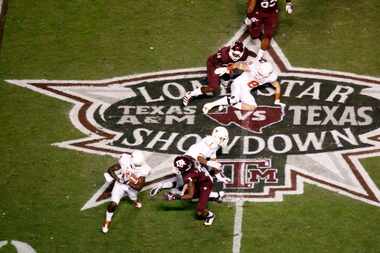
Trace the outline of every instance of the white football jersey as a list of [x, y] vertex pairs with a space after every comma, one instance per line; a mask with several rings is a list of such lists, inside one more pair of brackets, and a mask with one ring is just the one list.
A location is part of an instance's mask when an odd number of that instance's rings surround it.
[[145, 164], [145, 163], [141, 166], [136, 166], [132, 163], [132, 159], [131, 155], [127, 154], [122, 154], [119, 160], [119, 164], [121, 168], [120, 170], [115, 171], [115, 174], [121, 179], [126, 179], [126, 174], [131, 173], [132, 173], [139, 177], [141, 176], [144, 177], [148, 176], [150, 172], [150, 167]]
[[273, 70], [273, 71], [268, 77], [264, 78], [260, 78], [257, 71], [258, 67], [257, 67], [260, 63], [256, 61], [253, 61], [248, 63], [249, 69], [249, 71], [246, 71], [242, 74], [246, 74], [250, 80], [259, 82], [258, 83], [258, 85], [261, 85], [267, 83], [271, 83], [277, 80], [278, 78], [278, 74], [276, 70]]
[[258, 75], [257, 69], [258, 61], [248, 62], [249, 70], [245, 71], [238, 77], [234, 80], [231, 86], [231, 97], [235, 98], [236, 101], [251, 105], [258, 106], [254, 97], [251, 93], [251, 90], [256, 87], [262, 85], [266, 83], [271, 83], [277, 80], [278, 76], [277, 72], [274, 70], [269, 77], [263, 78]]
[[206, 136], [206, 137], [191, 146], [185, 154], [186, 155], [193, 157], [195, 160], [200, 155], [206, 158], [210, 158], [215, 159], [216, 157], [216, 153], [219, 148], [219, 146], [212, 137], [213, 136]]

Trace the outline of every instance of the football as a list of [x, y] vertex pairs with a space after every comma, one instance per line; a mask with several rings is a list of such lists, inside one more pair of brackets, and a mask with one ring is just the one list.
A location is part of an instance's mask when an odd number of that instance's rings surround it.
[[133, 174], [129, 175], [128, 182], [127, 184], [134, 189], [139, 191], [140, 190], [141, 190], [144, 185], [144, 181], [143, 177], [139, 177], [136, 175], [132, 173]]

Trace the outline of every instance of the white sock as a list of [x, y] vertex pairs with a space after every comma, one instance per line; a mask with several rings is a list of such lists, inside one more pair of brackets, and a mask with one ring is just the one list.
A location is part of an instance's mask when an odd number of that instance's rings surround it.
[[209, 211], [208, 212], [207, 218], [208, 216], [208, 218], [213, 216], [214, 215], [213, 212]]
[[199, 96], [203, 94], [201, 90], [201, 87], [199, 87], [190, 92], [190, 95], [195, 97]]
[[106, 211], [106, 221], [111, 221], [112, 219], [112, 217], [114, 213], [112, 212], [110, 212]]

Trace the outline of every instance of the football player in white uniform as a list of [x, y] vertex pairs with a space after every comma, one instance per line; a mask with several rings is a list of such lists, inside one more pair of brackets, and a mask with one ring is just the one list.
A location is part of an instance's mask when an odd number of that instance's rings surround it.
[[275, 97], [274, 104], [281, 106], [282, 110], [285, 106], [285, 104], [280, 102], [281, 91], [278, 79], [278, 74], [274, 69], [272, 63], [260, 60], [256, 60], [251, 62], [241, 62], [232, 64], [225, 68], [220, 68], [215, 71], [219, 73], [229, 72], [235, 69], [239, 69], [244, 71], [241, 75], [234, 80], [231, 86], [231, 95], [223, 97], [215, 101], [205, 104], [202, 109], [204, 114], [206, 114], [213, 108], [217, 106], [221, 107], [226, 106], [232, 106], [237, 109], [241, 110], [252, 111], [256, 109], [257, 105], [256, 101], [251, 92], [251, 90], [263, 84], [270, 83], [275, 89]]
[[114, 184], [111, 195], [111, 201], [107, 208], [105, 220], [102, 226], [102, 232], [106, 234], [109, 230], [113, 214], [117, 208], [120, 201], [124, 196], [128, 196], [133, 202], [136, 208], [142, 208], [142, 203], [138, 199], [138, 193], [143, 187], [145, 183], [145, 179], [150, 172], [150, 168], [144, 163], [144, 159], [143, 155], [141, 151], [135, 151], [130, 154], [122, 154], [117, 164], [110, 167], [104, 175], [107, 182], [114, 182]]
[[[218, 149], [226, 145], [229, 139], [229, 135], [227, 129], [224, 127], [219, 126], [214, 129], [211, 136], [209, 135], [204, 138], [198, 142], [192, 145], [184, 155], [191, 157], [201, 166], [209, 169], [219, 182], [227, 183], [231, 181], [231, 180], [223, 175], [222, 169], [222, 165], [216, 161], [216, 153]], [[176, 182], [172, 182], [160, 183], [151, 189], [150, 196], [153, 197], [158, 194], [161, 189], [170, 189], [174, 187], [179, 188], [183, 185], [183, 181], [182, 177], [180, 173], [178, 173]], [[210, 198], [219, 199], [223, 198], [225, 192], [213, 192], [210, 194]]]

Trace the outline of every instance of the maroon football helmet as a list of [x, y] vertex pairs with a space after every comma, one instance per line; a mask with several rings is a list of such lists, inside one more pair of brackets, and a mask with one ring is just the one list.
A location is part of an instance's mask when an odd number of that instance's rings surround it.
[[242, 56], [244, 52], [245, 47], [241, 41], [237, 41], [230, 47], [229, 54], [230, 58], [235, 62], [239, 60]]
[[177, 156], [174, 161], [174, 167], [179, 170], [178, 171], [182, 173], [185, 172], [189, 171], [190, 169], [194, 167], [194, 160], [193, 158], [189, 156], [184, 155], [182, 156]]

